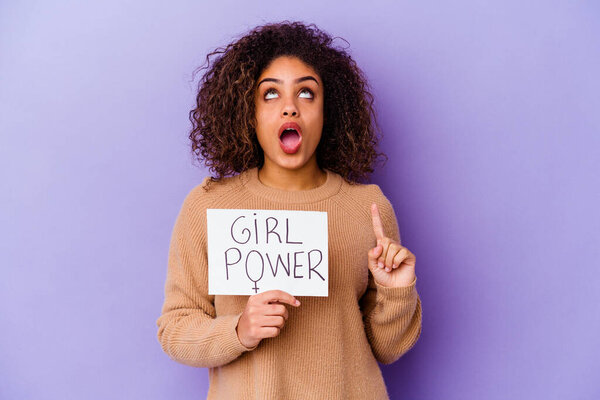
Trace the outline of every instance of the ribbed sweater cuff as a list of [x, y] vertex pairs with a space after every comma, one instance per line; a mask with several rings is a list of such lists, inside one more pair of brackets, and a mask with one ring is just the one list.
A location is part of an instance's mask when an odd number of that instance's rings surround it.
[[410, 285], [401, 287], [387, 287], [381, 285], [375, 281], [376, 286], [377, 290], [377, 298], [378, 302], [384, 300], [410, 300], [416, 297], [416, 283], [417, 279], [416, 277]]

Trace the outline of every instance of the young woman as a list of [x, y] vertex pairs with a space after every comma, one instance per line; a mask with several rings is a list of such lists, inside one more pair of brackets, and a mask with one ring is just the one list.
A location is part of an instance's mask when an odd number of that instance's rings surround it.
[[[193, 151], [217, 176], [206, 178], [187, 195], [173, 228], [162, 314], [158, 319], [158, 338], [164, 351], [175, 361], [193, 366], [210, 368], [208, 399], [387, 399], [388, 394], [377, 362], [392, 363], [413, 347], [421, 333], [421, 303], [416, 289], [415, 256], [402, 245], [394, 210], [377, 185], [364, 183], [377, 157], [372, 100], [361, 72], [347, 52], [332, 46], [332, 39], [313, 25], [285, 22], [257, 27], [242, 38], [208, 55], [221, 54], [200, 81], [196, 108], [189, 113], [193, 126], [190, 136]], [[295, 297], [281, 290], [271, 290], [249, 296], [208, 295], [206, 212], [207, 208], [325, 211], [328, 217], [329, 293], [328, 297]]]

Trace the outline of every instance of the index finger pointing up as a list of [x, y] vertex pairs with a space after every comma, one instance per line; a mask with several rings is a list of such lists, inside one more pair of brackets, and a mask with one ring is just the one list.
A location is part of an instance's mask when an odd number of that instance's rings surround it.
[[375, 235], [378, 240], [383, 238], [385, 237], [383, 227], [378, 209], [376, 203], [372, 203], [371, 207], [371, 211], [373, 228]]

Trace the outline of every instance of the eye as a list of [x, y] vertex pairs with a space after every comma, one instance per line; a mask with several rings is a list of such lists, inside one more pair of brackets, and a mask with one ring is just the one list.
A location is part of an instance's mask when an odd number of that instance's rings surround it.
[[300, 94], [304, 93], [308, 93], [309, 96], [304, 98], [313, 98], [313, 94], [311, 90], [307, 88], [303, 88], [300, 93]]
[[273, 98], [268, 96], [270, 95], [268, 94], [272, 93], [276, 94], [276, 91], [272, 88], [270, 89], [269, 89], [265, 92], [264, 96], [265, 100], [266, 98], [267, 100]]
[[[269, 100], [277, 97], [277, 91], [273, 88], [269, 88], [271, 89], [266, 90], [264, 94], [264, 98], [265, 100]], [[307, 88], [303, 88], [300, 92], [300, 97], [305, 98], [312, 99], [313, 97], [313, 91]]]

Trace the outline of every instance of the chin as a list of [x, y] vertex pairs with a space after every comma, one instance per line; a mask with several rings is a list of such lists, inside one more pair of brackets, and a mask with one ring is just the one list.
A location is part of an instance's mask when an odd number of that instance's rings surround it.
[[305, 165], [308, 161], [300, 157], [290, 157], [289, 155], [283, 158], [284, 159], [281, 158], [274, 163], [281, 168], [289, 169], [294, 170], [299, 169]]

